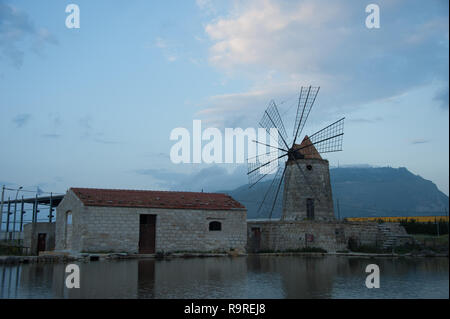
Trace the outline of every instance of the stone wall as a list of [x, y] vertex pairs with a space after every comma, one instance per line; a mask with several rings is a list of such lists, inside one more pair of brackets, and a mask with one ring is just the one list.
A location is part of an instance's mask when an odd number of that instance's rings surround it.
[[[265, 221], [249, 220], [247, 224], [248, 244], [247, 249], [249, 252], [264, 251], [282, 251], [299, 249], [307, 247], [315, 247], [322, 248], [330, 252], [334, 252], [346, 249], [350, 238], [354, 238], [359, 245], [369, 245], [381, 247], [385, 239], [376, 222], [337, 222], [301, 221]], [[392, 231], [398, 234], [403, 234], [404, 230], [402, 226], [392, 228]]]
[[24, 225], [23, 229], [24, 235], [24, 246], [30, 248], [30, 255], [38, 255], [38, 233], [46, 233], [46, 251], [54, 250], [55, 246], [55, 223], [30, 223]]
[[[329, 164], [327, 160], [319, 159], [299, 159], [295, 161], [291, 160], [287, 162], [283, 199], [283, 220], [296, 220], [301, 221], [307, 219], [307, 198], [313, 199], [314, 203], [314, 220], [325, 221], [331, 221], [335, 220], [329, 172]], [[301, 172], [298, 166], [303, 170]]]
[[[83, 252], [124, 252], [137, 253], [139, 249], [139, 215], [144, 214], [156, 215], [156, 252], [197, 251], [226, 251], [233, 249], [244, 251], [247, 239], [246, 228], [246, 210], [205, 210], [134, 208], [84, 206], [81, 202], [70, 190], [57, 208], [56, 233], [57, 242], [56, 249]], [[65, 216], [69, 210], [72, 214], [72, 222], [71, 239], [68, 243], [66, 238], [67, 230]], [[213, 221], [219, 221], [222, 225], [222, 231], [209, 231], [209, 223]]]

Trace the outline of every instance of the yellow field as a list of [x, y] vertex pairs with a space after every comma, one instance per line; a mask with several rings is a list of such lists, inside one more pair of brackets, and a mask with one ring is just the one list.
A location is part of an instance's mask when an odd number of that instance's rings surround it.
[[408, 220], [414, 220], [417, 222], [422, 222], [422, 223], [439, 221], [448, 222], [450, 217], [446, 216], [413, 216], [411, 217], [361, 217], [345, 218], [349, 221], [373, 221], [382, 220], [385, 222], [398, 222]]

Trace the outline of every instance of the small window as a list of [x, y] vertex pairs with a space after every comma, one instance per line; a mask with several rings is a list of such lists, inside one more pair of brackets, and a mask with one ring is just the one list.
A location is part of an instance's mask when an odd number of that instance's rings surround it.
[[67, 212], [66, 219], [66, 221], [67, 225], [72, 225], [72, 214], [71, 212]]
[[306, 166], [307, 170], [310, 170], [311, 172], [312, 168], [312, 165], [308, 165]]
[[209, 231], [221, 231], [221, 223], [217, 221], [213, 221], [209, 223]]

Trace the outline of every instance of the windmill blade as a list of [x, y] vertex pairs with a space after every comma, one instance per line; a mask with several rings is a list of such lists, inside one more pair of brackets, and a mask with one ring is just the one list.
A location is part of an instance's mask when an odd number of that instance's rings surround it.
[[310, 86], [308, 87], [302, 87], [301, 89], [297, 111], [294, 128], [293, 137], [293, 142], [292, 147], [294, 146], [298, 137], [300, 136], [312, 108], [316, 99], [318, 93], [321, 87], [314, 87]]
[[345, 117], [339, 120], [320, 130], [309, 137], [310, 143], [299, 148], [304, 155], [308, 155], [308, 152], [313, 152], [312, 145], [320, 153], [326, 153], [333, 152], [342, 151], [342, 147], [344, 131], [344, 123]]
[[271, 134], [270, 129], [272, 128], [276, 128], [278, 132], [278, 136], [277, 136], [279, 147], [289, 149], [287, 141], [287, 136], [285, 128], [277, 107], [274, 101], [272, 100], [266, 110], [259, 124], [263, 128], [265, 128], [268, 133]]
[[257, 216], [268, 216], [270, 220], [275, 209], [275, 208], [280, 209], [282, 208], [280, 200], [282, 198], [279, 195], [284, 178], [286, 170], [286, 164], [283, 169], [280, 165], [277, 172], [270, 185], [265, 193], [264, 197], [258, 208], [257, 212]]
[[[255, 160], [248, 160], [248, 170], [247, 174], [249, 179], [250, 188], [257, 184], [261, 180], [268, 175], [273, 174], [278, 168], [280, 163], [279, 162], [280, 159], [288, 155], [287, 153], [280, 155], [282, 156], [277, 156], [278, 154], [272, 154], [272, 156], [263, 156], [259, 155], [255, 157]], [[268, 154], [272, 152], [270, 152], [265, 154]]]
[[280, 189], [282, 185], [285, 174], [286, 168], [288, 166], [285, 166], [284, 170], [279, 182], [273, 203], [271, 210], [270, 209], [269, 219], [273, 218], [272, 217], [273, 212], [276, 205], [279, 201], [277, 203], [277, 199], [282, 197], [280, 195], [280, 197], [278, 196], [280, 191]]

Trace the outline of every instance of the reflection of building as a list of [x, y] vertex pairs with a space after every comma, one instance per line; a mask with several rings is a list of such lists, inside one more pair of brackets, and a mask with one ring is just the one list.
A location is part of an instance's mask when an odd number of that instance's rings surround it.
[[131, 261], [78, 263], [80, 271], [80, 288], [67, 289], [65, 284], [65, 280], [67, 276], [65, 272], [65, 265], [56, 263], [53, 267], [53, 292], [56, 298], [85, 298], [89, 299], [98, 298], [136, 298], [138, 289], [138, 265], [136, 260]]
[[244, 251], [246, 243], [246, 208], [226, 194], [148, 191], [92, 189], [72, 188], [67, 193], [57, 209], [56, 230], [56, 250], [64, 250], [80, 252], [119, 252], [144, 253], [190, 251], [226, 251], [233, 250]]

